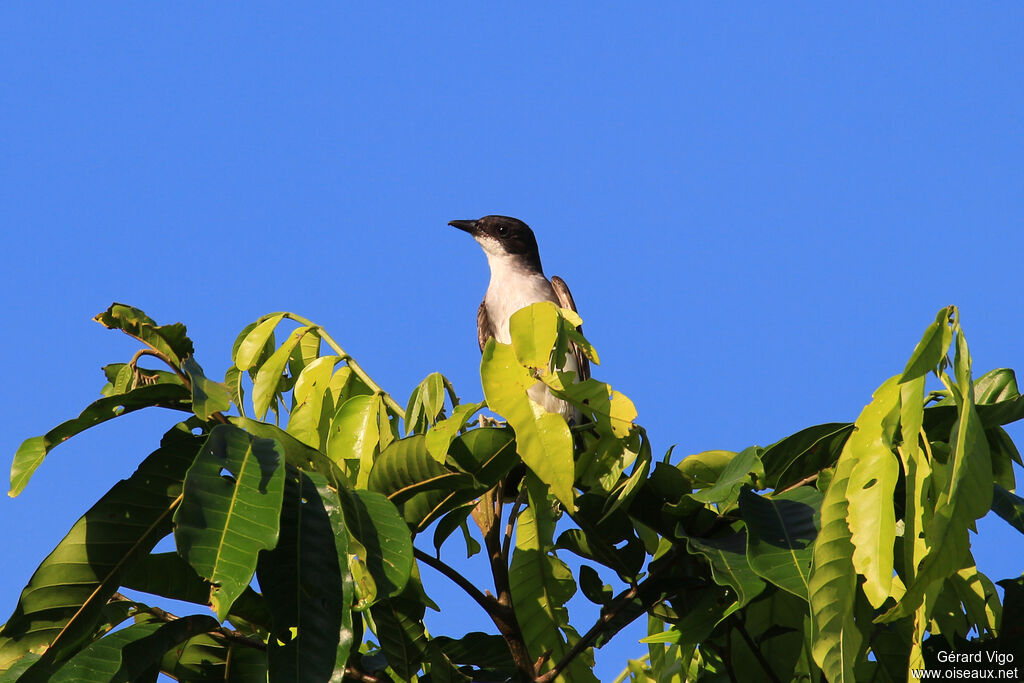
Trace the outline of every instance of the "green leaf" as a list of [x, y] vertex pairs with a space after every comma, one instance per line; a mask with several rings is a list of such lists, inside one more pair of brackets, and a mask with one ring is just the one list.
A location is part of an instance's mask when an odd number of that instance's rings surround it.
[[319, 451], [303, 443], [277, 426], [242, 417], [230, 417], [228, 422], [243, 429], [247, 432], [257, 437], [275, 440], [284, 450], [286, 462], [294, 467], [308, 471], [314, 470], [325, 476], [334, 488], [348, 486], [348, 478], [344, 471], [333, 461]]
[[129, 683], [140, 680], [144, 675], [155, 674], [165, 653], [173, 647], [198, 634], [215, 628], [219, 625], [212, 617], [204, 615], [191, 615], [165, 623], [157, 621], [136, 624], [112, 633], [89, 645], [59, 669], [49, 680], [53, 683], [71, 683], [80, 681], [99, 682], [104, 681]]
[[94, 316], [93, 320], [110, 329], [118, 329], [135, 338], [162, 354], [175, 366], [180, 368], [182, 359], [194, 353], [193, 344], [187, 336], [186, 327], [181, 323], [159, 326], [141, 310], [124, 304], [114, 303], [105, 311]]
[[306, 326], [295, 329], [280, 347], [260, 366], [253, 384], [252, 397], [256, 418], [263, 419], [275, 398], [286, 366], [293, 351], [303, 337], [317, 328], [313, 326]]
[[332, 507], [340, 514], [339, 497], [329, 489], [324, 478], [316, 473], [306, 474], [289, 466], [285, 475], [279, 539], [276, 547], [260, 556], [256, 575], [270, 608], [273, 627], [268, 643], [269, 676], [276, 680], [341, 680], [352, 643], [351, 615], [346, 629], [342, 623], [350, 606], [351, 592], [346, 596], [344, 574], [348, 574], [347, 539], [343, 526], [337, 529], [332, 524], [328, 509]]
[[223, 412], [229, 410], [231, 405], [231, 399], [228, 389], [225, 385], [208, 379], [203, 373], [202, 369], [191, 355], [183, 361], [182, 369], [190, 378], [192, 393], [192, 410], [202, 420], [207, 420], [216, 412]]
[[[209, 605], [211, 584], [205, 580], [176, 552], [149, 554], [132, 563], [121, 580], [121, 585], [126, 588], [181, 601], [204, 605]], [[229, 618], [240, 617], [246, 621], [269, 629], [270, 616], [262, 596], [248, 586], [231, 607]]]
[[464, 665], [471, 665], [483, 668], [514, 670], [515, 664], [509, 652], [507, 643], [502, 636], [475, 632], [470, 632], [458, 639], [442, 636], [433, 637], [432, 641], [454, 663]]
[[415, 435], [394, 442], [379, 455], [369, 475], [368, 488], [384, 494], [401, 509], [404, 519], [417, 533], [447, 512], [475, 498], [486, 490], [470, 474], [451, 470], [439, 464], [427, 454], [426, 439], [421, 435]]
[[713, 486], [725, 468], [737, 456], [736, 452], [723, 450], [711, 450], [687, 456], [677, 466], [678, 470], [686, 476], [693, 488], [707, 488]]
[[340, 356], [323, 356], [312, 361], [300, 371], [293, 389], [293, 405], [286, 430], [298, 439], [314, 448], [319, 448], [324, 444], [329, 433], [329, 423], [334, 413], [333, 404], [329, 404], [331, 409], [325, 411], [325, 400], [332, 377], [335, 364], [340, 361]]
[[552, 302], [541, 302], [532, 304], [513, 313], [509, 321], [509, 330], [515, 357], [520, 365], [533, 368], [546, 369], [558, 334], [558, 307]]
[[1015, 400], [1021, 396], [1017, 385], [1014, 370], [1005, 368], [999, 368], [988, 372], [974, 382], [974, 400], [977, 405], [990, 404]]
[[740, 452], [728, 462], [722, 470], [714, 486], [700, 490], [692, 494], [694, 499], [704, 503], [714, 503], [722, 507], [731, 506], [737, 500], [741, 486], [752, 484], [760, 477], [764, 477], [764, 471], [759, 456], [761, 449], [755, 445]]
[[106, 421], [146, 407], [165, 407], [191, 412], [189, 392], [181, 385], [161, 383], [139, 387], [128, 392], [100, 399], [92, 403], [76, 418], [64, 422], [50, 430], [43, 436], [29, 438], [21, 445], [15, 455], [11, 470], [11, 487], [8, 495], [15, 497], [24, 489], [32, 475], [46, 456], [54, 447], [86, 429]]
[[434, 424], [444, 408], [446, 379], [440, 373], [434, 372], [427, 376], [412, 393], [405, 414], [405, 422], [406, 434], [425, 432], [428, 427]]
[[357, 488], [365, 488], [372, 468], [375, 451], [378, 447], [380, 438], [379, 423], [380, 397], [360, 395], [348, 399], [339, 408], [330, 426], [330, 434], [327, 446], [327, 453], [331, 460], [341, 465], [353, 460], [358, 461]]
[[747, 557], [751, 567], [759, 576], [805, 600], [808, 600], [808, 585], [814, 541], [818, 532], [816, 521], [823, 497], [814, 487], [802, 486], [770, 497], [760, 496], [747, 489], [742, 490], [739, 499], [740, 510], [747, 525], [748, 536]]
[[364, 490], [348, 490], [342, 489], [338, 491], [347, 529], [352, 538], [360, 544], [365, 554], [360, 553], [377, 587], [378, 595], [383, 598], [395, 595], [401, 592], [409, 580], [413, 564], [413, 548], [410, 533], [396, 507], [382, 494]]
[[761, 456], [765, 471], [765, 486], [777, 490], [785, 489], [826, 468], [831, 466], [836, 462], [847, 439], [854, 428], [852, 423], [828, 423], [810, 427], [784, 438], [765, 449]]
[[1002, 518], [1021, 533], [1024, 533], [1024, 500], [1000, 486], [997, 483], [994, 487], [992, 511]]
[[854, 664], [859, 654], [863, 637], [854, 619], [854, 604], [857, 588], [857, 573], [852, 563], [854, 549], [847, 521], [848, 504], [846, 494], [851, 472], [856, 463], [853, 458], [841, 456], [822, 503], [820, 515], [820, 530], [814, 546], [809, 586], [812, 631], [811, 650], [815, 663], [821, 668], [829, 683], [854, 683]]
[[238, 344], [232, 357], [236, 366], [243, 371], [249, 370], [253, 368], [262, 354], [267, 343], [271, 338], [276, 327], [284, 317], [284, 312], [272, 316], [256, 324], [252, 328]]
[[426, 447], [428, 452], [435, 461], [444, 464], [451, 443], [469, 419], [485, 406], [484, 402], [478, 403], [467, 403], [456, 406], [453, 411], [451, 417], [438, 421], [426, 434]]
[[[520, 515], [516, 532], [515, 550], [509, 569], [509, 579], [513, 605], [517, 621], [532, 659], [536, 661], [544, 652], [551, 652], [541, 671], [547, 670], [566, 655], [578, 636], [569, 625], [568, 613], [565, 605], [575, 592], [575, 583], [568, 567], [550, 551], [554, 527], [551, 506], [543, 492], [543, 487], [528, 473], [527, 484], [530, 495], [530, 504]], [[597, 681], [582, 659], [576, 658], [564, 673], [567, 680], [578, 681]]]
[[738, 606], [742, 607], [748, 603], [765, 589], [765, 583], [753, 570], [746, 555], [747, 534], [745, 530], [728, 536], [711, 538], [684, 537], [690, 554], [701, 554], [708, 560], [715, 583], [732, 588], [735, 592]]
[[[202, 576], [215, 584], [209, 599], [219, 619], [223, 620], [234, 601], [251, 582], [260, 549], [272, 549], [277, 544], [284, 475], [283, 451], [276, 441], [257, 438], [232, 425], [217, 425], [186, 474], [182, 502], [174, 516], [176, 542], [180, 553]], [[221, 474], [226, 469], [230, 477]]]
[[164, 656], [161, 665], [162, 671], [180, 681], [228, 681], [234, 683], [266, 683], [268, 674], [266, 653], [250, 646], [235, 644], [222, 637], [205, 634], [200, 634], [189, 639], [177, 647], [167, 651]]
[[596, 570], [586, 564], [580, 565], [579, 576], [579, 586], [585, 597], [592, 602], [599, 605], [606, 605], [612, 600], [613, 594], [612, 586], [603, 583]]
[[426, 655], [427, 641], [422, 621], [424, 613], [424, 607], [422, 603], [401, 597], [396, 597], [375, 603], [369, 610], [377, 627], [377, 633], [383, 653], [389, 665], [402, 680], [410, 680], [421, 667]]
[[512, 430], [505, 428], [492, 428], [488, 427], [471, 430], [453, 440], [448, 450], [451, 460], [459, 469], [472, 475], [484, 490], [494, 486], [506, 476], [513, 467], [520, 463]]
[[524, 462], [568, 509], [573, 509], [573, 492], [574, 468], [572, 438], [565, 420], [558, 414], [535, 411], [525, 391], [535, 382], [528, 371], [519, 364], [511, 345], [489, 341], [484, 350], [481, 367], [481, 375], [485, 397], [490, 408], [506, 418], [515, 431], [518, 451]]
[[872, 402], [863, 409], [840, 457], [853, 459], [854, 464], [846, 490], [848, 506], [847, 519], [854, 547], [853, 564], [858, 573], [866, 578], [862, 589], [872, 606], [879, 607], [890, 595], [894, 565], [895, 513], [892, 501], [900, 467], [898, 459], [893, 453], [893, 439], [900, 415], [900, 387], [896, 376], [883, 383], [875, 392]]
[[924, 335], [912, 354], [903, 373], [898, 379], [898, 383], [904, 383], [926, 374], [937, 367], [940, 360], [946, 356], [952, 339], [952, 331], [948, 323], [951, 312], [951, 307], [945, 307], [939, 311], [934, 322], [926, 328]]
[[108, 599], [116, 591], [126, 567], [149, 552], [157, 542], [171, 531], [171, 515], [180, 495], [184, 475], [204, 440], [190, 432], [188, 423], [181, 423], [164, 435], [159, 449], [145, 459], [129, 479], [119, 482], [77, 521], [66, 536], [39, 566], [23, 591], [15, 611], [0, 631], [0, 672], [5, 671], [26, 652], [50, 646], [49, 659], [73, 648], [91, 634]]

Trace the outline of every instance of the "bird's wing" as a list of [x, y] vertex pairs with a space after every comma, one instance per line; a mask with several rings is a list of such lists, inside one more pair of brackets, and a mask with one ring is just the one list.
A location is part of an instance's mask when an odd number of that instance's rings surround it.
[[494, 335], [494, 329], [488, 314], [486, 307], [486, 302], [482, 301], [478, 309], [477, 315], [478, 341], [481, 352], [483, 352], [485, 346], [488, 339]]
[[[550, 280], [559, 304], [562, 308], [566, 308], [578, 313], [577, 308], [570, 291], [564, 280], [557, 276], [553, 276]], [[579, 347], [574, 343], [570, 342], [570, 348], [574, 354], [578, 369], [578, 381], [584, 381], [590, 378], [590, 365], [589, 360]], [[582, 333], [582, 325], [576, 329]]]

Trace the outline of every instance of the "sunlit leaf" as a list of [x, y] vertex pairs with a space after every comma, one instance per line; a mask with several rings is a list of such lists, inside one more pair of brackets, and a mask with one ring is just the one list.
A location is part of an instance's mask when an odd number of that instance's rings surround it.
[[182, 369], [190, 378], [192, 394], [192, 408], [197, 417], [203, 420], [208, 420], [213, 413], [227, 411], [231, 405], [231, 399], [228, 389], [225, 385], [207, 378], [193, 356], [189, 356], [182, 362]]
[[431, 457], [439, 463], [443, 464], [452, 441], [470, 418], [485, 406], [484, 402], [478, 403], [466, 403], [456, 406], [453, 411], [451, 417], [438, 421], [426, 434], [426, 448]]
[[176, 543], [179, 551], [200, 575], [215, 584], [209, 599], [219, 619], [224, 620], [232, 603], [248, 585], [255, 571], [258, 551], [276, 546], [284, 476], [284, 453], [276, 441], [257, 438], [232, 425], [217, 425], [186, 474], [182, 502], [174, 515]]
[[238, 344], [233, 356], [234, 364], [241, 370], [245, 371], [254, 367], [263, 351], [265, 346], [273, 334], [274, 330], [284, 317], [283, 312], [272, 316], [255, 325]]
[[936, 368], [940, 360], [947, 354], [952, 338], [952, 331], [948, 323], [951, 311], [949, 306], [940, 310], [935, 320], [927, 329], [911, 356], [902, 375], [898, 381], [903, 383], [924, 375]]
[[263, 419], [275, 398], [286, 366], [291, 355], [296, 346], [305, 335], [316, 329], [311, 326], [306, 326], [295, 329], [285, 341], [259, 368], [253, 385], [252, 398], [256, 418]]
[[193, 345], [183, 324], [177, 323], [159, 326], [141, 310], [124, 304], [114, 303], [105, 311], [94, 316], [93, 320], [110, 329], [118, 329], [138, 339], [166, 357], [174, 366], [180, 367], [183, 358], [193, 354]]
[[348, 399], [339, 408], [331, 423], [327, 449], [328, 456], [338, 464], [353, 460], [358, 462], [357, 488], [365, 488], [372, 467], [374, 453], [379, 444], [379, 410], [380, 399], [376, 396], [359, 395]]

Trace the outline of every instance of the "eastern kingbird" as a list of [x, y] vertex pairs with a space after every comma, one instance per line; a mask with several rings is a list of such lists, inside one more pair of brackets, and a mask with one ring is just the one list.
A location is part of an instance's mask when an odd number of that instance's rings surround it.
[[[524, 222], [508, 216], [490, 215], [476, 220], [453, 220], [448, 224], [470, 234], [483, 247], [490, 269], [490, 282], [477, 314], [478, 340], [481, 352], [490, 336], [502, 343], [511, 343], [509, 324], [510, 316], [518, 310], [534, 303], [548, 301], [577, 312], [575, 303], [567, 285], [560, 277], [554, 276], [549, 280], [544, 274], [534, 233]], [[560, 413], [569, 421], [579, 424], [578, 411], [570, 404], [553, 396], [541, 382], [528, 389], [529, 397], [549, 411]], [[563, 370], [576, 372], [576, 382], [590, 378], [589, 361], [575, 344], [571, 344]]]

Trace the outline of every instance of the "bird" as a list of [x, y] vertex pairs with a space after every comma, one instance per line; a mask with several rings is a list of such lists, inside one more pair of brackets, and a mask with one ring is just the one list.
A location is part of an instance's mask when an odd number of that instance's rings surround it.
[[[478, 341], [481, 353], [490, 337], [501, 343], [511, 343], [509, 321], [513, 313], [534, 303], [549, 301], [578, 313], [576, 305], [568, 286], [562, 278], [553, 275], [549, 280], [544, 274], [535, 234], [526, 223], [516, 218], [499, 215], [489, 215], [475, 220], [451, 220], [449, 225], [470, 234], [482, 248], [488, 261], [490, 272], [489, 285], [477, 312]], [[529, 397], [548, 411], [559, 413], [571, 424], [580, 424], [579, 411], [570, 403], [555, 396], [539, 381], [528, 390]], [[590, 378], [589, 360], [575, 344], [570, 342], [570, 349], [562, 369], [576, 373], [575, 381], [580, 382]]]

